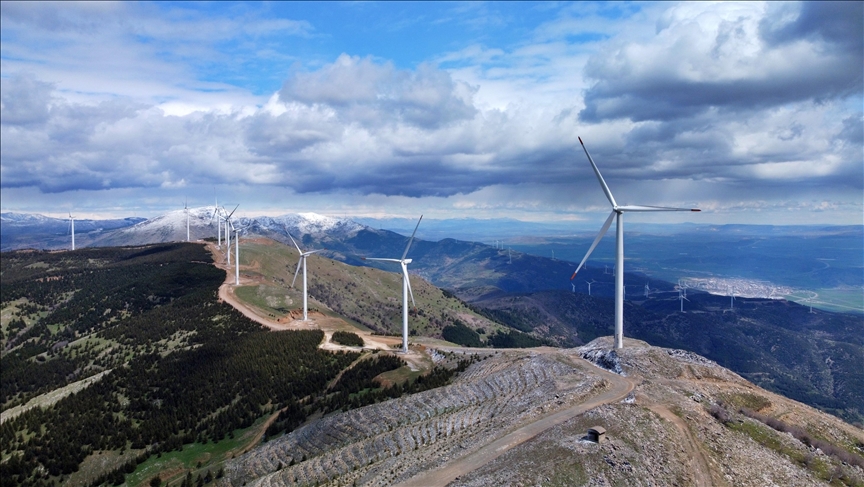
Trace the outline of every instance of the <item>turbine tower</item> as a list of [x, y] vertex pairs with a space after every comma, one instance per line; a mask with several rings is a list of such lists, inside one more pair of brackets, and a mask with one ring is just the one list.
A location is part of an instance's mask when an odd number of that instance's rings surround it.
[[75, 235], [74, 222], [74, 218], [71, 214], [71, 212], [70, 211], [69, 215], [71, 231], [71, 250], [75, 251]]
[[235, 234], [235, 285], [240, 285], [239, 276], [239, 233], [242, 228], [235, 228], [232, 222], [231, 226], [233, 230], [234, 228]]
[[680, 310], [681, 312], [685, 311], [683, 309], [683, 303], [685, 300], [688, 301], [690, 300], [685, 297], [687, 296], [682, 293], [682, 289], [679, 289], [678, 292], [679, 292]]
[[308, 321], [307, 292], [307, 266], [306, 264], [308, 256], [322, 251], [327, 249], [314, 250], [306, 252], [304, 253], [290, 234], [289, 237], [300, 255], [294, 277], [291, 287], [294, 287], [297, 277], [299, 271], [302, 265], [303, 271], [303, 321]]
[[403, 277], [403, 323], [402, 332], [403, 338], [402, 353], [408, 354], [408, 296], [410, 295], [413, 305], [416, 306], [411, 288], [407, 269], [407, 265], [411, 263], [413, 259], [407, 259], [406, 257], [410, 248], [417, 230], [422, 219], [422, 214], [409, 240], [401, 259], [383, 258], [364, 258], [364, 260], [393, 262], [401, 265]]
[[218, 241], [217, 248], [221, 249], [221, 216], [219, 212], [218, 201], [214, 207], [214, 210], [208, 223], [208, 227], [212, 223], [215, 218], [217, 225], [217, 229]]
[[623, 349], [623, 328], [624, 276], [624, 247], [623, 214], [627, 212], [681, 211], [701, 211], [694, 208], [676, 208], [633, 205], [619, 206], [613, 196], [610, 190], [580, 137], [579, 138], [580, 143], [590, 163], [603, 191], [612, 207], [612, 211], [577, 269], [571, 277], [571, 281], [581, 268], [611, 225], [613, 219], [616, 219], [616, 253], [615, 276], [615, 349]]
[[589, 296], [591, 296], [591, 285], [596, 282], [592, 279], [589, 283], [589, 281], [584, 281], [588, 284], [588, 288]]

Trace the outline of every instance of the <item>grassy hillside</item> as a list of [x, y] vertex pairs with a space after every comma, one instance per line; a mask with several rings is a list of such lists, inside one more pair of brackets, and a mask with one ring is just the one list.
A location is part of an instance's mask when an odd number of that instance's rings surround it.
[[[330, 310], [360, 326], [384, 334], [400, 334], [402, 319], [402, 279], [398, 265], [394, 264], [392, 272], [366, 267], [351, 266], [320, 255], [312, 255], [307, 259], [308, 267], [309, 307], [324, 311]], [[241, 241], [241, 264], [247, 268], [242, 271], [259, 284], [237, 293], [240, 298], [251, 303], [273, 317], [281, 317], [302, 307], [302, 270], [293, 289], [289, 287], [295, 271], [298, 258], [297, 249], [268, 239]], [[409, 318], [409, 334], [440, 338], [443, 328], [460, 322], [475, 330], [481, 330], [484, 337], [506, 328], [473, 311], [456, 297], [437, 288], [418, 276], [411, 274], [411, 284], [416, 304], [416, 310], [412, 307]]]

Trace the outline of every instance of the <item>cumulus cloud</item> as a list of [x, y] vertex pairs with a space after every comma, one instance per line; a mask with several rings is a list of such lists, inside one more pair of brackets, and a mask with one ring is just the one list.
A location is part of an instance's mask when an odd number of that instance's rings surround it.
[[455, 82], [450, 75], [427, 64], [422, 64], [414, 71], [398, 70], [390, 63], [377, 63], [370, 58], [351, 57], [343, 53], [335, 62], [315, 72], [297, 74], [287, 81], [280, 92], [280, 99], [285, 103], [297, 102], [309, 105], [323, 104], [332, 107], [342, 121], [348, 123], [357, 122], [365, 124], [389, 124], [402, 122], [431, 130], [453, 122], [472, 118], [476, 113], [472, 100], [473, 89], [462, 82]]

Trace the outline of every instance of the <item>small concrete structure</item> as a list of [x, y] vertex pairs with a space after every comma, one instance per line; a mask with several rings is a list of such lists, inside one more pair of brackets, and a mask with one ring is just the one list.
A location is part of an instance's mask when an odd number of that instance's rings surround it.
[[606, 441], [606, 430], [601, 426], [596, 426], [588, 429], [587, 436], [588, 440], [601, 444]]

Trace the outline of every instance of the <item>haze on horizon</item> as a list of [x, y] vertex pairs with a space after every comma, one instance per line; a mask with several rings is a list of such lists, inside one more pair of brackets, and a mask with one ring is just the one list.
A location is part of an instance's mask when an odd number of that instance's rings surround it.
[[864, 211], [864, 6], [861, 2], [745, 3], [117, 3], [3, 2], [0, 31], [0, 203], [1, 209], [63, 217], [70, 210], [80, 217], [153, 216], [188, 205], [241, 204], [239, 214], [250, 216], [310, 211], [340, 217], [512, 218], [529, 221], [603, 220], [609, 208], [576, 138], [581, 135], [620, 204], [702, 207], [702, 214], [639, 215], [638, 222], [798, 224], [862, 224]]

